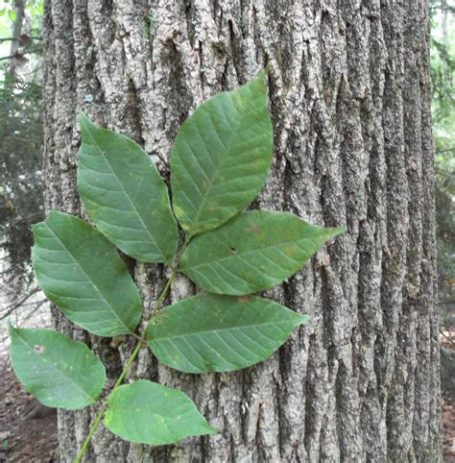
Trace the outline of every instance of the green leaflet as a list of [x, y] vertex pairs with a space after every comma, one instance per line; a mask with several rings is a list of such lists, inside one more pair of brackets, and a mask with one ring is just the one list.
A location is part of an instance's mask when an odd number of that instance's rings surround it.
[[233, 91], [218, 94], [198, 107], [194, 112], [182, 125], [177, 135], [170, 159], [174, 213], [188, 236], [193, 236], [207, 230], [217, 227], [231, 218], [252, 202], [263, 186], [272, 161], [273, 142], [271, 121], [267, 109], [267, 95], [264, 79], [265, 75], [262, 71], [256, 79]]
[[121, 386], [112, 393], [108, 400], [108, 408], [104, 422], [107, 428], [115, 434], [128, 441], [156, 446], [174, 443], [189, 436], [196, 436], [216, 433], [217, 431], [209, 425], [205, 419], [199, 412], [190, 398], [180, 391], [145, 380], [140, 380], [130, 384]]
[[70, 410], [82, 408], [95, 402], [102, 391], [106, 378], [104, 366], [84, 343], [72, 340], [57, 332], [44, 329], [18, 329], [10, 325], [9, 330], [11, 338], [11, 351], [12, 365], [17, 376], [29, 392], [35, 396], [40, 402], [49, 407], [57, 407]]
[[178, 243], [178, 234], [177, 225], [171, 211], [167, 188], [152, 161], [142, 148], [129, 138], [106, 129], [97, 127], [84, 116], [80, 118], [82, 140], [78, 173], [78, 187], [81, 199], [89, 214], [101, 232], [113, 243], [126, 254], [140, 261], [170, 263], [176, 251]]
[[282, 212], [258, 211], [243, 212], [231, 221], [219, 228], [194, 238], [187, 247], [181, 259], [180, 269], [200, 287], [210, 292], [220, 294], [241, 295], [253, 293], [277, 285], [300, 269], [319, 248], [329, 239], [341, 233], [343, 229], [314, 227], [293, 214]]
[[141, 316], [141, 303], [137, 289], [124, 263], [115, 249], [100, 232], [82, 220], [68, 214], [55, 211], [51, 211], [45, 221], [33, 226], [35, 242], [32, 252], [33, 265], [39, 284], [49, 299], [57, 304], [69, 319], [83, 328], [100, 336], [112, 336], [134, 332]]
[[223, 372], [247, 367], [266, 359], [284, 343], [294, 328], [308, 320], [308, 316], [303, 316], [272, 301], [253, 296], [242, 297], [219, 296], [211, 294], [202, 294], [184, 300], [166, 308], [154, 324], [149, 325], [147, 336], [149, 347], [159, 360], [166, 365], [187, 373], [198, 373], [214, 371]]

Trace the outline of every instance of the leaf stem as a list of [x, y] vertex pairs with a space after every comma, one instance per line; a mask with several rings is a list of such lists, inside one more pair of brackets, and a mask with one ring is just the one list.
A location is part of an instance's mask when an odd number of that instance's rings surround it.
[[166, 284], [163, 289], [154, 306], [152, 311], [152, 315], [149, 320], [144, 331], [143, 336], [146, 337], [147, 328], [148, 328], [153, 319], [153, 314], [159, 310], [160, 310], [162, 306], [164, 301], [168, 294], [172, 284], [175, 278], [180, 260], [181, 257], [189, 241], [187, 237], [183, 244], [176, 254], [173, 264], [169, 268], [171, 269], [171, 273]]
[[140, 350], [143, 346], [143, 342], [139, 342], [136, 346], [134, 350], [128, 360], [122, 372], [109, 395], [119, 386], [120, 386], [129, 370], [137, 356]]
[[169, 292], [176, 275], [176, 269], [172, 269], [171, 275], [170, 276], [158, 299], [157, 300], [153, 309], [153, 313], [154, 312], [158, 310], [162, 307], [163, 303]]
[[96, 417], [95, 421], [93, 422], [88, 435], [87, 436], [74, 461], [74, 463], [80, 463], [90, 443], [91, 439], [96, 431], [106, 411], [106, 405], [104, 404], [102, 408]]
[[106, 412], [107, 406], [107, 400], [110, 395], [114, 392], [114, 390], [120, 386], [138, 354], [143, 345], [143, 342], [138, 342], [134, 349], [125, 366], [121, 374], [117, 380], [113, 388], [109, 394], [91, 426], [88, 434], [84, 442], [75, 459], [74, 463], [80, 463], [84, 454], [87, 450], [91, 440], [99, 425]]
[[[133, 336], [139, 341], [135, 347], [124, 368], [113, 388], [110, 392], [91, 426], [88, 434], [73, 463], [80, 463], [90, 444], [91, 440], [106, 412], [107, 408], [108, 398], [122, 383], [141, 349], [146, 343], [145, 339], [143, 338], [146, 334], [147, 329], [152, 319], [152, 316], [148, 321], [146, 327], [141, 336], [134, 334]], [[186, 240], [176, 256], [175, 262], [171, 267], [171, 274], [156, 302], [152, 313], [160, 310], [175, 278], [179, 261], [182, 254], [186, 246], [187, 242]]]

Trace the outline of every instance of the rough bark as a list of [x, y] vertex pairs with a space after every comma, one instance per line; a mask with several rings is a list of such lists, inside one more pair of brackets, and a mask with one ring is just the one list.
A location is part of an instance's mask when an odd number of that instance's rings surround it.
[[[348, 232], [319, 254], [288, 283], [268, 294], [298, 311], [309, 313], [313, 318], [275, 356], [264, 364], [233, 374], [195, 376], [179, 374], [156, 364], [144, 350], [137, 367], [138, 373], [186, 391], [221, 433], [213, 437], [188, 440], [178, 445], [153, 449], [121, 442], [102, 429], [96, 435], [87, 462], [181, 462], [315, 462], [320, 461], [439, 462], [439, 356], [437, 316], [435, 310], [435, 253], [433, 187], [433, 151], [429, 102], [427, 0], [224, 0], [47, 0], [45, 16], [45, 169], [47, 181], [47, 206], [83, 215], [74, 186], [79, 138], [76, 115], [81, 110], [100, 123], [135, 138], [155, 160], [164, 176], [168, 176], [166, 161], [178, 127], [196, 105], [214, 93], [240, 85], [267, 65], [275, 141], [274, 171], [255, 206], [268, 209], [289, 210], [317, 224], [348, 226]], [[93, 411], [59, 412], [59, 433], [62, 462], [70, 461], [86, 433]], [[133, 269], [143, 292], [146, 308], [161, 288], [163, 272], [159, 266], [138, 265]], [[105, 340], [90, 338], [96, 352], [109, 364], [108, 375], [113, 380], [130, 348], [128, 342], [116, 350]], [[57, 326], [79, 338], [86, 336], [55, 313]], [[193, 290], [182, 277], [173, 288], [173, 300]]]

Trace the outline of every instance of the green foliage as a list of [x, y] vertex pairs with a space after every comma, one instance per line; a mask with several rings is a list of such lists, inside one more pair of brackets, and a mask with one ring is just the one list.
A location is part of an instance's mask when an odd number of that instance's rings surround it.
[[[432, 104], [433, 131], [436, 148], [435, 166], [436, 170], [436, 186], [435, 190], [437, 218], [439, 300], [441, 330], [453, 330], [455, 315], [455, 91], [454, 87], [455, 69], [455, 9], [446, 2], [431, 0], [432, 27], [431, 54]], [[444, 380], [441, 385], [446, 392], [450, 391], [454, 398], [453, 390], [449, 385], [446, 389]], [[441, 356], [447, 366], [451, 356]], [[443, 371], [442, 378], [447, 376]]]
[[120, 386], [111, 394], [108, 400], [108, 408], [104, 423], [109, 430], [124, 439], [133, 442], [151, 445], [159, 445], [170, 444], [187, 437], [211, 434], [218, 432], [209, 425], [205, 419], [198, 411], [191, 399], [180, 391], [146, 380], [140, 380], [131, 384]]
[[49, 299], [56, 303], [69, 319], [88, 331], [101, 336], [114, 336], [134, 332], [141, 316], [141, 304], [138, 291], [124, 263], [111, 243], [96, 229], [82, 220], [68, 214], [55, 211], [51, 211], [46, 221], [39, 223], [33, 227], [35, 239], [32, 255], [33, 264], [39, 284]]
[[142, 148], [129, 138], [95, 126], [85, 116], [80, 119], [82, 139], [78, 175], [78, 186], [81, 199], [86, 209], [100, 231], [106, 235], [110, 241], [126, 254], [140, 261], [170, 263], [175, 254], [178, 243], [178, 231], [176, 222], [171, 211], [167, 188], [149, 157]]
[[273, 144], [271, 123], [267, 110], [267, 100], [263, 72], [258, 77], [234, 92], [221, 93], [201, 105], [183, 124], [177, 136], [170, 160], [174, 212], [180, 224], [189, 237], [217, 227], [233, 217], [252, 202], [264, 185], [272, 160]]
[[11, 21], [14, 22], [16, 21], [16, 13], [15, 11], [11, 9], [12, 10], [8, 10], [8, 16]]
[[293, 214], [282, 212], [260, 211], [241, 212], [235, 219], [219, 228], [194, 238], [186, 249], [181, 259], [180, 270], [188, 276], [200, 287], [210, 292], [219, 294], [240, 295], [252, 293], [275, 286], [289, 277], [302, 267], [315, 252], [329, 239], [340, 233], [342, 229], [314, 227]]
[[[44, 12], [44, 0], [25, 0], [25, 11], [27, 18], [33, 32], [40, 29], [41, 24], [41, 20]], [[14, 2], [4, 1], [0, 3], [0, 17], [4, 16], [8, 18], [9, 22], [15, 24], [17, 17]], [[2, 30], [0, 27], [0, 37]]]
[[164, 309], [163, 315], [155, 324], [153, 320], [147, 331], [148, 344], [155, 356], [164, 364], [187, 373], [220, 372], [232, 371], [247, 367], [267, 359], [279, 346], [283, 344], [296, 326], [306, 322], [308, 318], [269, 300], [251, 296], [239, 298], [209, 294], [202, 294], [186, 299]]
[[44, 329], [20, 329], [14, 328], [10, 325], [10, 332], [12, 347], [12, 365], [20, 381], [25, 385], [26, 389], [45, 405], [67, 409], [78, 409], [94, 403], [98, 398], [103, 388], [106, 378], [104, 366], [84, 343], [72, 340], [57, 332]]
[[26, 11], [28, 12], [32, 22], [32, 26], [39, 25], [39, 21], [40, 21], [44, 13], [44, 0], [27, 0], [26, 5]]
[[434, 127], [437, 133], [437, 138], [443, 136], [443, 130], [453, 126], [455, 118], [453, 111], [455, 104], [455, 95], [452, 83], [452, 80], [455, 69], [455, 46], [452, 51], [442, 42], [433, 37], [431, 44], [432, 48], [431, 61], [432, 92], [433, 102], [432, 112], [434, 120]]
[[[172, 443], [187, 436], [210, 434], [214, 432], [189, 399], [180, 392], [146, 381], [120, 386], [141, 348], [148, 347], [165, 364], [185, 372], [198, 373], [234, 370], [247, 367], [267, 358], [286, 341], [293, 329], [309, 319], [274, 302], [254, 296], [233, 297], [232, 294], [251, 294], [279, 283], [292, 275], [329, 239], [340, 233], [341, 229], [327, 229], [311, 226], [292, 214], [261, 211], [243, 212], [262, 187], [271, 162], [272, 128], [267, 109], [266, 88], [263, 73], [240, 89], [215, 96], [195, 111], [178, 133], [171, 159], [171, 170], [174, 212], [186, 235], [183, 245], [177, 250], [177, 231], [164, 183], [142, 149], [125, 137], [97, 127], [85, 118], [81, 118], [82, 140], [78, 184], [83, 202], [97, 229], [72, 215], [52, 211], [46, 221], [34, 226], [35, 241], [33, 261], [39, 283], [49, 298], [75, 323], [95, 334], [105, 336], [130, 333], [139, 340], [124, 370], [103, 406], [76, 460], [80, 461], [104, 413], [106, 427], [127, 440], [155, 445]], [[141, 313], [138, 291], [113, 245], [140, 261], [172, 263], [170, 278], [158, 300], [145, 330], [135, 333]], [[177, 271], [183, 271], [197, 284], [209, 291], [160, 310]], [[50, 374], [45, 385], [54, 388], [54, 377]], [[13, 343], [13, 355], [17, 355], [17, 343]], [[54, 356], [64, 355], [56, 348]]]

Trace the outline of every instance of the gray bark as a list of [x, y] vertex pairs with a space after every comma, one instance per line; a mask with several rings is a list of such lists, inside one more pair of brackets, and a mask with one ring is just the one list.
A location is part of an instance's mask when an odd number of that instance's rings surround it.
[[[275, 144], [274, 171], [256, 205], [266, 209], [289, 210], [316, 224], [331, 226], [346, 224], [349, 232], [322, 251], [301, 272], [268, 295], [298, 311], [309, 313], [313, 318], [274, 357], [261, 365], [232, 374], [194, 376], [180, 374], [158, 365], [144, 350], [134, 372], [186, 391], [221, 434], [188, 440], [178, 445], [153, 449], [122, 442], [100, 428], [86, 461], [95, 462], [318, 462], [406, 462], [439, 462], [439, 355], [436, 307], [433, 168], [428, 67], [428, 13], [426, 0], [278, 0], [177, 0], [47, 0], [45, 16], [45, 169], [47, 181], [46, 206], [82, 215], [75, 184], [79, 137], [76, 116], [80, 109], [100, 123], [135, 138], [149, 152], [165, 177], [169, 176], [166, 161], [178, 126], [199, 103], [218, 91], [239, 86], [267, 65]], [[93, 411], [59, 412], [59, 436], [62, 461], [70, 462], [87, 431]], [[116, 350], [105, 340], [90, 338], [93, 348], [108, 364], [108, 376], [113, 381], [131, 347], [128, 342]], [[134, 270], [147, 306], [162, 286], [163, 270], [158, 266], [137, 265]], [[87, 337], [55, 312], [56, 326], [82, 340]], [[173, 300], [193, 290], [182, 277], [173, 288]]]

